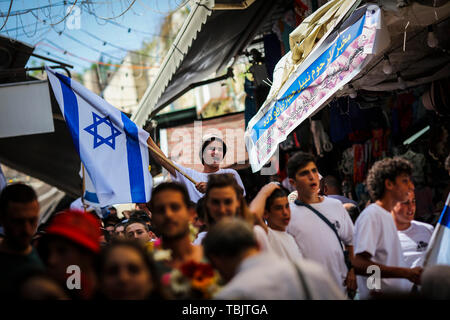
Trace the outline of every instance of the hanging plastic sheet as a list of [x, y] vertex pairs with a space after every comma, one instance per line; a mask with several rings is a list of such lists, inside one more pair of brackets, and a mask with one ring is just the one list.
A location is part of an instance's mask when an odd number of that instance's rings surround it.
[[382, 51], [389, 44], [388, 37], [380, 36], [382, 28], [380, 8], [374, 4], [357, 9], [343, 24], [341, 28], [332, 34], [298, 67], [296, 71], [282, 87], [278, 94], [264, 105], [249, 123], [245, 136], [245, 140], [253, 172], [260, 170], [263, 165], [267, 163], [276, 150], [279, 143], [283, 141], [297, 126], [314, 113], [339, 89], [354, 78], [378, 52]]

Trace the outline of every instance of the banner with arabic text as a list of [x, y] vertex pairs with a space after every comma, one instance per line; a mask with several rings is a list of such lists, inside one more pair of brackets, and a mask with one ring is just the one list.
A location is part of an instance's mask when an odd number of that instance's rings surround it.
[[266, 102], [256, 115], [249, 122], [245, 135], [245, 140], [248, 153], [253, 172], [260, 170], [271, 158], [277, 149], [278, 144], [285, 140], [294, 129], [317, 110], [339, 89], [354, 78], [367, 64], [374, 55], [377, 31], [381, 25], [381, 12], [378, 6], [370, 5], [356, 22], [331, 35], [335, 39], [325, 41], [315, 52], [302, 63], [281, 89], [280, 92], [272, 102]]

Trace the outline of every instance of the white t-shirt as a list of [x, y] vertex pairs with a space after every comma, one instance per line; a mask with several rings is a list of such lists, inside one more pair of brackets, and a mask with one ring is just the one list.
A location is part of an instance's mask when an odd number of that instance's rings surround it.
[[254, 224], [253, 229], [256, 239], [260, 246], [261, 251], [266, 252], [268, 252], [272, 250], [271, 246], [270, 245], [268, 236], [263, 227]]
[[405, 262], [407, 267], [412, 268], [416, 267], [423, 266], [423, 262], [428, 245], [434, 230], [433, 226], [429, 224], [424, 223], [413, 220], [410, 227], [406, 230], [398, 231], [398, 235], [400, 240]]
[[280, 257], [288, 259], [293, 262], [303, 258], [299, 248], [293, 237], [288, 233], [284, 231], [280, 231], [272, 229], [269, 226], [267, 235], [268, 237], [269, 243], [272, 251]]
[[[322, 265], [331, 275], [334, 281], [345, 291], [343, 283], [348, 272], [345, 262], [342, 247], [332, 229], [312, 211], [306, 207], [298, 205], [294, 203], [290, 203], [291, 215], [291, 219], [286, 231], [292, 235], [298, 246], [304, 258], [312, 260]], [[310, 204], [329, 220], [336, 227], [338, 234], [345, 245], [351, 246], [353, 243], [353, 224], [347, 212], [340, 201], [335, 199], [325, 197], [321, 203]]]
[[[268, 237], [266, 233], [262, 227], [258, 225], [253, 225], [253, 229], [256, 239], [260, 246], [261, 250], [262, 251], [267, 252], [271, 250], [271, 246], [270, 246]], [[199, 233], [193, 243], [195, 245], [201, 245], [203, 240], [207, 234], [207, 230]]]
[[[241, 262], [234, 277], [215, 295], [214, 299], [239, 300], [300, 300], [306, 298], [305, 289], [299, 275], [293, 263], [285, 259], [280, 259], [272, 253], [261, 253], [247, 258]], [[347, 298], [338, 288], [329, 275], [321, 266], [314, 262], [303, 259], [295, 263], [300, 270], [303, 279], [310, 294], [310, 298], [316, 300], [343, 300]]]
[[[354, 254], [366, 252], [370, 254], [372, 261], [383, 265], [394, 267], [406, 267], [400, 242], [395, 224], [390, 212], [376, 204], [372, 204], [362, 211], [355, 224], [354, 243]], [[411, 288], [411, 284], [407, 279], [393, 278], [381, 278], [381, 292], [392, 291], [405, 291]], [[359, 295], [361, 299], [366, 299], [370, 298], [369, 290], [367, 284], [367, 277], [358, 275], [357, 280]], [[367, 275], [372, 275], [373, 271]]]
[[[233, 169], [226, 169], [220, 168], [217, 172], [211, 173], [205, 173], [181, 166], [180, 164], [176, 163], [176, 164], [182, 171], [188, 175], [194, 180], [198, 182], [207, 182], [209, 174], [224, 174], [229, 173], [234, 175], [236, 180], [243, 190], [245, 197], [246, 193], [242, 181], [238, 173]], [[191, 202], [192, 200], [195, 204], [196, 202], [205, 195], [197, 190], [194, 184], [188, 179], [183, 175], [176, 170], [176, 176], [171, 176], [173, 181], [179, 182], [185, 185], [188, 191]]]
[[203, 231], [199, 233], [198, 232], [197, 237], [193, 242], [194, 245], [201, 245], [203, 240], [207, 233], [207, 231]]

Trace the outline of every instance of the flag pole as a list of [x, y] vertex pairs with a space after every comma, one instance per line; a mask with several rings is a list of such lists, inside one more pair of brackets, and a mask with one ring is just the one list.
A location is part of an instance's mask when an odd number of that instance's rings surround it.
[[189, 180], [195, 185], [198, 183], [191, 177], [185, 173], [169, 159], [158, 150], [151, 146], [147, 140], [147, 146], [151, 151], [157, 155], [164, 161], [174, 169], [184, 176]]
[[427, 266], [431, 255], [432, 250], [435, 245], [436, 239], [438, 236], [442, 227], [441, 223], [439, 223], [443, 217], [445, 213], [446, 207], [450, 205], [450, 191], [449, 193], [442, 212], [440, 216], [439, 222], [436, 225], [434, 231], [429, 243], [427, 251], [425, 257], [423, 265], [424, 269]]
[[84, 210], [84, 212], [87, 212], [87, 206], [84, 199], [85, 189], [85, 170], [84, 165], [81, 161], [82, 171], [82, 194], [81, 198]]

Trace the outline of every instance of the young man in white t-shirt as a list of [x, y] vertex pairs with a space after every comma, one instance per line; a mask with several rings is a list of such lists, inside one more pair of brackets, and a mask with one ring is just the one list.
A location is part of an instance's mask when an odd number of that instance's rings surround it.
[[224, 300], [276, 300], [280, 299], [289, 300], [344, 300], [345, 296], [327, 272], [319, 264], [303, 259], [293, 262], [286, 259], [281, 259], [270, 252], [262, 252], [259, 244], [250, 225], [239, 219], [225, 218], [212, 227], [203, 241], [205, 255], [221, 275], [224, 281], [224, 285], [214, 298]]
[[294, 239], [290, 234], [286, 232], [286, 228], [289, 223], [291, 215], [288, 199], [288, 191], [280, 186], [279, 184], [272, 182], [263, 187], [250, 204], [249, 208], [251, 212], [266, 220], [268, 225], [267, 234], [269, 245], [269, 251], [272, 251], [280, 257], [289, 259], [289, 260], [294, 262], [302, 258], [302, 255], [298, 246]]
[[368, 173], [366, 184], [371, 197], [375, 202], [365, 208], [356, 221], [354, 238], [355, 248], [355, 256], [353, 263], [357, 275], [359, 295], [361, 299], [369, 299], [374, 292], [407, 292], [411, 287], [411, 282], [419, 285], [422, 268], [418, 267], [410, 269], [406, 265], [396, 228], [390, 212], [398, 202], [406, 201], [414, 187], [410, 178], [413, 166], [406, 160], [401, 158], [386, 158], [374, 164]]
[[217, 136], [211, 135], [205, 135], [202, 140], [200, 156], [203, 166], [202, 172], [197, 171], [183, 166], [177, 163], [175, 163], [178, 168], [198, 183], [195, 185], [188, 179], [169, 164], [167, 158], [153, 140], [152, 140], [150, 136], [148, 142], [154, 149], [160, 151], [157, 153], [151, 151], [153, 158], [171, 174], [172, 180], [181, 183], [187, 188], [191, 201], [195, 203], [205, 195], [208, 176], [212, 174], [224, 174], [228, 173], [233, 174], [237, 182], [242, 189], [245, 197], [246, 193], [242, 181], [238, 173], [233, 169], [224, 169], [219, 167], [224, 158], [227, 148], [223, 140]]
[[415, 215], [416, 207], [415, 192], [411, 192], [407, 200], [403, 202], [398, 202], [394, 207], [391, 213], [395, 223], [403, 252], [403, 254], [407, 267], [411, 268], [419, 266], [422, 267], [423, 265], [425, 254], [427, 248], [434, 230], [433, 226], [429, 224], [420, 222], [413, 220]]
[[[341, 240], [349, 254], [350, 260], [353, 255], [353, 224], [347, 212], [339, 200], [323, 197], [318, 194], [319, 186], [319, 174], [315, 163], [315, 159], [310, 153], [298, 152], [288, 160], [287, 169], [290, 183], [296, 187], [298, 198], [294, 203], [290, 203], [291, 218], [286, 231], [293, 236], [304, 258], [312, 260], [322, 265], [341, 288], [343, 292], [347, 292], [352, 297], [356, 289], [356, 278], [353, 268], [347, 268]], [[337, 232], [339, 239], [333, 229], [312, 210], [308, 206], [308, 205], [319, 212], [332, 224]]]

